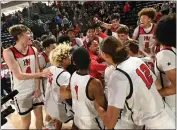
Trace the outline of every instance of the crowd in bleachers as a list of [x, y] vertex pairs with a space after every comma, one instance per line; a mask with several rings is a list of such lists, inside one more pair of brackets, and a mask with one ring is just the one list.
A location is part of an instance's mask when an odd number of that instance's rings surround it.
[[[160, 12], [160, 16], [166, 14], [170, 13], [175, 11], [176, 6], [172, 3], [155, 1], [143, 2], [129, 2], [130, 7], [130, 11], [127, 13], [124, 12], [124, 7], [126, 4], [126, 2], [120, 2], [116, 1], [112, 2], [100, 2], [56, 2], [49, 6], [41, 2], [37, 3], [33, 3], [31, 7], [29, 7], [30, 14], [28, 14], [28, 8], [24, 8], [22, 12], [18, 11], [13, 14], [6, 16], [2, 13], [1, 21], [1, 41], [4, 48], [11, 46], [9, 45], [14, 45], [14, 41], [12, 37], [8, 34], [8, 28], [13, 25], [21, 23], [26, 25], [31, 28], [34, 34], [35, 39], [40, 37], [44, 34], [48, 34], [50, 32], [57, 37], [66, 31], [66, 29], [70, 27], [74, 28], [79, 37], [79, 33], [86, 35], [87, 27], [94, 22], [92, 18], [97, 17], [104, 22], [109, 23], [111, 14], [117, 12], [120, 14], [121, 20], [120, 22], [125, 24], [129, 27], [130, 31], [130, 37], [134, 31], [133, 30], [136, 26], [138, 22], [138, 18], [137, 14], [142, 8], [147, 7], [155, 7], [158, 12]], [[66, 23], [68, 20], [68, 26], [63, 24], [64, 20]], [[104, 32], [107, 30], [102, 27], [102, 31]], [[37, 20], [37, 25], [35, 24]]]
[[[62, 93], [71, 92], [69, 88], [61, 90], [65, 84], [59, 85], [57, 79], [60, 75], [57, 71], [62, 68], [61, 74], [66, 71], [67, 73], [64, 77], [67, 81], [67, 87], [71, 82], [71, 76], [80, 71], [82, 76], [87, 75], [99, 80], [94, 81], [94, 85], [103, 84], [105, 96], [108, 96], [108, 92], [106, 90], [108, 86], [113, 88], [114, 84], [122, 86], [110, 76], [116, 68], [117, 71], [121, 67], [126, 71], [132, 73], [136, 72], [136, 77], [128, 77], [126, 73], [128, 80], [121, 77], [119, 79], [122, 83], [134, 78], [135, 84], [131, 86], [139, 87], [137, 83], [138, 82], [147, 89], [142, 90], [143, 87], [137, 92], [142, 91], [140, 97], [143, 92], [156, 95], [152, 97], [154, 104], [164, 111], [166, 111], [160, 103], [163, 103], [160, 97], [172, 96], [173, 99], [177, 95], [174, 91], [174, 85], [176, 82], [172, 76], [176, 73], [172, 52], [176, 55], [174, 51], [176, 47], [173, 35], [166, 34], [170, 31], [175, 35], [174, 29], [176, 17], [173, 16], [176, 12], [176, 4], [172, 2], [167, 2], [151, 1], [143, 2], [139, 1], [135, 2], [105, 1], [88, 1], [84, 2], [56, 1], [50, 6], [41, 2], [32, 4], [30, 8], [26, 8], [21, 12], [19, 11], [7, 16], [2, 15], [2, 21], [1, 38], [3, 55], [2, 59], [5, 60], [12, 74], [16, 81], [16, 87], [20, 92], [23, 96], [17, 100], [26, 101], [25, 95], [28, 91], [28, 87], [25, 88], [23, 84], [18, 86], [17, 84], [23, 81], [30, 86], [30, 80], [35, 80], [37, 85], [37, 80], [41, 80], [42, 84], [36, 86], [48, 88], [56, 85], [60, 86], [59, 96], [63, 96], [62, 101], [66, 101], [70, 105], [67, 101], [65, 96], [71, 96], [71, 94], [62, 95]], [[157, 65], [165, 69], [163, 73], [169, 80], [170, 84], [173, 88], [169, 91], [163, 88], [159, 89], [156, 85], [156, 79], [161, 73]], [[43, 105], [42, 101], [32, 104], [24, 108], [25, 104], [21, 103], [21, 107], [24, 112], [18, 111], [20, 115], [24, 115], [32, 110], [34, 105]], [[60, 113], [59, 109], [54, 112], [53, 109], [46, 110], [47, 114], [46, 119], [46, 128], [50, 122], [54, 117], [56, 112]], [[162, 62], [160, 55], [163, 49], [171, 52], [166, 52], [169, 56]], [[110, 121], [104, 121], [99, 112], [99, 115], [108, 128], [118, 128], [114, 125], [109, 125]], [[36, 117], [40, 123], [36, 127], [42, 128], [43, 122], [42, 115]], [[65, 121], [56, 116], [55, 123], [60, 123], [59, 128]], [[42, 97], [45, 104], [49, 103], [46, 108], [51, 107], [51, 101], [47, 101], [47, 96]], [[169, 126], [163, 125], [170, 128], [174, 127], [173, 117], [170, 117]], [[113, 100], [121, 99], [122, 97], [113, 98], [111, 97], [121, 95], [121, 93], [117, 94], [112, 91], [114, 94], [109, 96]], [[31, 94], [39, 98], [38, 92], [42, 88], [34, 90]], [[169, 107], [174, 113], [174, 102], [171, 98]], [[151, 111], [151, 107], [147, 106], [149, 116], [154, 115], [153, 110]], [[30, 122], [23, 122], [23, 128], [29, 128]], [[153, 124], [152, 128], [159, 128], [164, 126], [155, 126], [152, 119], [149, 127]], [[134, 127], [142, 127], [141, 119], [136, 119], [141, 121]], [[119, 64], [126, 63], [127, 70]], [[111, 100], [104, 97], [104, 104]], [[42, 94], [47, 94], [47, 90], [42, 89]], [[137, 68], [130, 67], [127, 61]], [[79, 124], [77, 127], [84, 128], [88, 128]], [[21, 72], [20, 68], [24, 67], [26, 70]], [[87, 88], [92, 81], [89, 79]], [[55, 78], [57, 83], [51, 82]], [[155, 88], [149, 92], [151, 86]], [[172, 92], [166, 95], [165, 91]], [[144, 106], [142, 112], [146, 113]], [[93, 100], [97, 100], [95, 94]], [[158, 21], [163, 18], [160, 24]], [[74, 90], [77, 92], [77, 85]], [[166, 35], [170, 38], [162, 37]], [[164, 67], [167, 63], [169, 67]], [[164, 27], [167, 31], [163, 32]], [[59, 101], [61, 106], [63, 102]], [[83, 53], [83, 57], [79, 53]], [[37, 64], [29, 64], [33, 62]], [[156, 101], [155, 97], [159, 97]], [[157, 59], [160, 61], [157, 64]], [[52, 77], [57, 72], [56, 76]], [[99, 90], [100, 94], [103, 91]], [[86, 91], [87, 98], [89, 97]], [[33, 97], [28, 100], [33, 100]], [[160, 81], [164, 79], [157, 79]], [[2, 88], [1, 93], [4, 92]], [[144, 103], [140, 102], [138, 105]], [[28, 59], [24, 58], [32, 57]], [[159, 100], [159, 104], [156, 102]], [[169, 57], [170, 61], [167, 60]]]

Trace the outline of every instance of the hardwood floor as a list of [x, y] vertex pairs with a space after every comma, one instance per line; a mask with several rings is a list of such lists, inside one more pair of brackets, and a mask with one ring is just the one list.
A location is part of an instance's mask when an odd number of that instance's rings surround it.
[[[20, 129], [21, 124], [20, 117], [17, 112], [15, 112], [13, 113], [7, 117], [8, 121], [8, 123], [7, 123], [0, 128], [3, 129]], [[32, 115], [30, 129], [35, 129], [35, 117], [32, 111]], [[72, 123], [72, 121], [68, 122], [67, 124], [63, 124], [63, 125], [62, 129], [66, 129], [64, 130], [69, 129], [71, 129]], [[45, 116], [46, 115], [44, 111], [43, 112], [44, 118]]]

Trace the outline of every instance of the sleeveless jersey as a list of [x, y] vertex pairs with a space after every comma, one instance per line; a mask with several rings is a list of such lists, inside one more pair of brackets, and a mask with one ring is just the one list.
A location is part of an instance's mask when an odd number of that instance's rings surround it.
[[[39, 61], [39, 65], [40, 69], [44, 69], [50, 67], [51, 65], [48, 58], [47, 54], [45, 52], [41, 52], [38, 56]], [[42, 88], [41, 89], [44, 96], [45, 96], [45, 92], [47, 83], [47, 78], [41, 78], [41, 86]]]
[[[155, 42], [154, 37], [153, 39], [153, 35], [155, 28], [155, 24], [152, 24], [152, 28], [151, 29], [148, 33], [144, 31], [146, 30], [143, 29], [143, 27], [139, 26], [139, 30], [138, 34], [139, 38], [139, 46], [140, 50], [142, 50], [146, 52], [151, 54], [152, 53], [153, 55], [154, 51], [155, 50], [151, 50], [154, 49], [154, 46], [153, 46]], [[146, 49], [150, 49], [150, 52], [147, 52]]]
[[[35, 73], [35, 53], [32, 47], [30, 46], [28, 46], [28, 50], [26, 55], [20, 53], [15, 47], [11, 47], [9, 48], [12, 52], [14, 56], [14, 57], [18, 63], [20, 68], [23, 74], [24, 73]], [[13, 73], [12, 72], [11, 79], [12, 87], [13, 89], [17, 89], [19, 91], [19, 95], [18, 93], [17, 98], [23, 96], [21, 97], [25, 97], [29, 95], [27, 94], [32, 94], [34, 91], [36, 87], [35, 83], [35, 79], [21, 80], [17, 79]]]
[[42, 52], [38, 55], [40, 68], [44, 68], [42, 69], [47, 68], [50, 66], [51, 66], [51, 65], [48, 58], [47, 54], [44, 52]]
[[[155, 76], [149, 69], [145, 63], [140, 59], [135, 57], [130, 57], [130, 58], [118, 65], [112, 75], [116, 72], [117, 74], [126, 76], [130, 86], [128, 87], [127, 94], [124, 107], [123, 112], [119, 112], [121, 113], [120, 117], [121, 119], [121, 116], [125, 116], [127, 119], [131, 119], [136, 125], [140, 126], [144, 125], [147, 127], [152, 128], [156, 128], [157, 122], [158, 124], [161, 120], [163, 122], [167, 119], [166, 116], [167, 115], [165, 110], [165, 106], [161, 96], [160, 95], [157, 90], [155, 84], [156, 77]], [[131, 63], [131, 67], [126, 67], [130, 65]], [[108, 87], [108, 91], [109, 93], [109, 89]], [[108, 102], [109, 104], [109, 100], [108, 98]], [[122, 82], [124, 81], [119, 81]]]
[[[175, 48], [171, 47], [166, 47], [162, 49], [161, 50], [158, 54], [157, 53], [155, 64], [155, 73], [157, 77], [160, 82], [162, 87], [168, 87], [166, 86], [170, 87], [171, 86], [171, 82], [170, 81], [166, 75], [163, 69], [164, 69], [163, 67], [159, 65], [160, 63], [158, 62], [161, 62], [162, 60], [162, 62], [174, 57], [174, 60], [171, 59], [172, 62], [175, 62], [176, 53]], [[167, 104], [175, 111], [175, 105], [176, 93], [175, 95], [165, 96], [164, 99]], [[166, 53], [170, 53], [170, 54], [174, 56], [172, 57], [168, 57], [170, 56], [164, 57], [164, 56], [168, 54]], [[168, 62], [167, 65], [168, 67]]]
[[[77, 72], [76, 72], [72, 75], [70, 83], [72, 98], [72, 108], [74, 112], [74, 118], [76, 126], [80, 129], [86, 128], [90, 129], [94, 129], [95, 128], [99, 129], [101, 125], [97, 124], [96, 125], [98, 115], [98, 113], [95, 106], [94, 101], [90, 100], [88, 96], [88, 88], [89, 84], [93, 78], [89, 75], [82, 75]], [[83, 123], [78, 123], [81, 122]], [[95, 120], [95, 124], [94, 122]]]
[[154, 63], [152, 58], [148, 57], [139, 57], [140, 59], [144, 61], [151, 71], [154, 73]]
[[47, 80], [47, 86], [45, 94], [45, 107], [46, 111], [51, 117], [59, 120], [63, 122], [65, 122], [67, 121], [69, 116], [72, 116], [73, 112], [71, 110], [71, 106], [68, 105], [66, 101], [61, 99], [60, 96], [60, 86], [64, 85], [68, 86], [69, 84], [70, 74], [67, 72], [63, 70], [65, 69], [54, 67], [56, 66], [52, 66], [48, 68], [53, 75], [49, 78]]

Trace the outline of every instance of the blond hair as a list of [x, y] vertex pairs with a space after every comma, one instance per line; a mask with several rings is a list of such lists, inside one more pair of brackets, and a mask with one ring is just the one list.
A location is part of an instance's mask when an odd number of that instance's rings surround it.
[[65, 44], [60, 44], [54, 49], [50, 52], [49, 57], [50, 63], [55, 66], [59, 67], [63, 66], [62, 65], [63, 60], [67, 58], [70, 54], [71, 46], [69, 44], [63, 43]]

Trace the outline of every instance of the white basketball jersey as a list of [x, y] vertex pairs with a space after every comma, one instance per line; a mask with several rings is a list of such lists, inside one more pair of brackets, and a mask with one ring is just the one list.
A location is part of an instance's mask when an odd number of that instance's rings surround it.
[[[155, 76], [149, 69], [147, 65], [140, 59], [135, 57], [131, 57], [125, 61], [117, 66], [116, 71], [118, 71], [125, 74], [128, 79], [130, 84], [129, 92], [128, 90], [127, 95], [127, 97], [125, 103], [125, 108], [123, 109], [122, 116], [126, 116], [127, 119], [131, 119], [136, 125], [140, 126], [145, 125], [150, 128], [156, 128], [152, 126], [157, 124], [160, 120], [162, 121], [166, 121], [165, 115], [166, 117], [165, 110], [165, 106], [161, 96], [160, 95], [157, 90], [155, 84], [156, 77]], [[109, 93], [109, 89], [108, 87], [108, 91]], [[131, 67], [127, 67], [130, 66], [131, 64]]]
[[151, 32], [145, 32], [145, 30], [143, 29], [144, 28], [139, 26], [139, 46], [140, 50], [144, 50], [143, 51], [147, 48], [149, 48], [152, 54], [153, 52], [153, 46], [155, 41], [153, 37], [154, 29], [155, 29], [155, 25], [153, 24], [152, 23], [152, 27], [150, 31]]
[[154, 63], [152, 58], [150, 57], [139, 57], [140, 59], [144, 61], [151, 71], [154, 72]]
[[[165, 72], [166, 71], [164, 67], [166, 67], [168, 70], [171, 65], [173, 70], [175, 67], [176, 69], [175, 57], [176, 59], [176, 53], [175, 48], [172, 47], [168, 48], [170, 47], [162, 49], [159, 53], [157, 53], [155, 65], [155, 73], [158, 79], [161, 83], [162, 87], [170, 87], [172, 85], [170, 81], [166, 75]], [[175, 101], [176, 97], [176, 93], [175, 95], [165, 96], [165, 101], [173, 110], [175, 113], [175, 108], [176, 108], [175, 104], [177, 103]], [[165, 65], [167, 66], [164, 66]]]
[[[14, 57], [18, 63], [23, 74], [24, 73], [35, 73], [35, 53], [32, 47], [30, 46], [28, 46], [28, 50], [26, 55], [22, 54], [14, 47], [9, 48], [12, 52], [14, 56]], [[12, 87], [13, 89], [17, 89], [19, 91], [19, 95], [18, 93], [17, 98], [22, 96], [23, 97], [30, 96], [27, 94], [31, 94], [30, 95], [34, 92], [36, 86], [35, 83], [35, 79], [21, 80], [17, 79], [13, 73], [12, 74], [11, 79]]]
[[[48, 58], [47, 54], [45, 52], [41, 52], [38, 56], [39, 61], [39, 65], [41, 70], [47, 68], [51, 66], [51, 65]], [[44, 95], [45, 97], [45, 92], [47, 84], [47, 78], [41, 78], [41, 88], [42, 92]]]
[[77, 127], [79, 127], [79, 129], [83, 129], [84, 128], [91, 129], [97, 128], [98, 130], [98, 124], [96, 124], [96, 118], [98, 117], [98, 113], [95, 106], [94, 101], [91, 101], [88, 96], [88, 87], [90, 82], [93, 78], [89, 75], [82, 75], [77, 72], [76, 72], [72, 75], [70, 84], [72, 97], [72, 108], [74, 112], [74, 121]]
[[42, 52], [38, 55], [40, 68], [42, 68], [42, 69], [50, 67], [51, 65], [48, 58], [47, 54], [44, 52]]
[[61, 99], [60, 96], [60, 86], [68, 86], [69, 84], [70, 74], [67, 72], [63, 70], [65, 69], [54, 67], [56, 66], [52, 66], [48, 68], [53, 75], [49, 78], [48, 78], [47, 82], [47, 86], [45, 94], [45, 107], [46, 111], [51, 117], [59, 120], [63, 122], [65, 122], [70, 119], [73, 118], [73, 113], [71, 108], [72, 107], [68, 105], [66, 101]]

